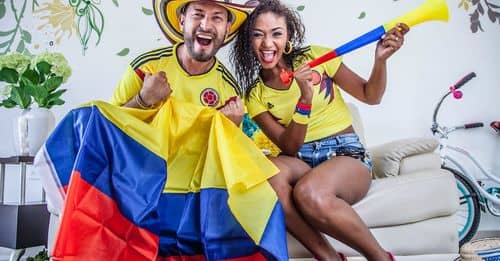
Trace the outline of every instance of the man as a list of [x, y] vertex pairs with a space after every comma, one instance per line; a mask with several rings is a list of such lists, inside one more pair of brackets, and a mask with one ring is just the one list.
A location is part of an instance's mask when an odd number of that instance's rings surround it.
[[143, 54], [132, 61], [114, 93], [111, 100], [112, 104], [136, 108], [149, 109], [159, 106], [172, 95], [178, 100], [210, 107], [218, 108], [227, 117], [237, 125], [241, 123], [244, 113], [244, 107], [240, 98], [242, 91], [234, 78], [226, 68], [215, 56], [218, 50], [233, 39], [237, 30], [254, 7], [229, 3], [228, 1], [216, 0], [195, 1], [191, 0], [154, 0], [155, 16], [163, 32], [174, 45], [169, 47], [157, 49]]

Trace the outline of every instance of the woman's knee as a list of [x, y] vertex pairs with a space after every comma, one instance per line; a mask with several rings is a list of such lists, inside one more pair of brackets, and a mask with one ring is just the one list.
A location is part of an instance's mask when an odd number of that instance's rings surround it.
[[303, 211], [310, 212], [315, 212], [323, 209], [326, 207], [328, 198], [332, 195], [329, 191], [327, 194], [324, 190], [320, 189], [318, 185], [314, 182], [309, 180], [299, 180], [295, 186], [293, 190], [293, 197], [296, 203]]
[[271, 186], [276, 193], [279, 199], [280, 198], [281, 199], [285, 197], [290, 197], [291, 192], [292, 188], [289, 181], [284, 173], [281, 172], [269, 179], [268, 181]]

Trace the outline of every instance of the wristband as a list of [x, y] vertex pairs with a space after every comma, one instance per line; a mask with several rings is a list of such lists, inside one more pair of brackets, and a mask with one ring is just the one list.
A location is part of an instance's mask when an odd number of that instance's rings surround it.
[[139, 106], [142, 109], [150, 109], [154, 106], [152, 105], [148, 105], [150, 106], [146, 105], [146, 104], [140, 95], [140, 91], [135, 97], [135, 101]]
[[292, 120], [297, 123], [305, 125], [308, 124], [309, 119], [312, 105], [310, 104], [304, 104], [299, 100], [297, 103], [295, 111], [293, 115], [292, 116]]
[[307, 105], [302, 103], [299, 101], [298, 101], [296, 106], [295, 113], [296, 113], [307, 116], [308, 117], [310, 116], [311, 110], [312, 105], [310, 104]]
[[302, 109], [302, 110], [306, 110], [310, 111], [312, 107], [312, 104], [305, 104], [303, 103], [299, 100], [297, 103], [296, 107]]

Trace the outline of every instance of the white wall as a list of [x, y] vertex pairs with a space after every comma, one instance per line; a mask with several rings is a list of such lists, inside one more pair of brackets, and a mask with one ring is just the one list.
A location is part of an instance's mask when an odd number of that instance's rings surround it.
[[[498, 21], [494, 25], [485, 16], [480, 19], [485, 32], [471, 33], [469, 15], [473, 9], [458, 8], [460, 0], [448, 0], [451, 19], [448, 23], [430, 22], [415, 26], [406, 37], [404, 47], [388, 62], [388, 87], [381, 105], [369, 106], [358, 103], [363, 116], [369, 145], [374, 145], [400, 138], [418, 136], [430, 136], [430, 127], [433, 108], [447, 87], [467, 73], [473, 71], [479, 75], [464, 88], [464, 98], [458, 101], [450, 99], [446, 102], [441, 115], [443, 123], [451, 125], [474, 121], [489, 122], [500, 119], [498, 100], [500, 96], [500, 52], [498, 48], [500, 41], [500, 27]], [[84, 56], [76, 31], [69, 38], [67, 33], [52, 47], [49, 42], [55, 41], [58, 26], [39, 28], [47, 22], [47, 11], [32, 15], [31, 0], [15, 0], [17, 6], [25, 1], [29, 4], [21, 25], [33, 35], [32, 44], [27, 47], [34, 54], [46, 49], [64, 53], [73, 68], [73, 75], [65, 86], [69, 90], [63, 97], [67, 103], [53, 109], [58, 120], [72, 108], [87, 101], [98, 99], [107, 100], [129, 61], [142, 52], [167, 44], [152, 15], [144, 15], [142, 8], [152, 9], [150, 1], [118, 1], [118, 7], [111, 1], [102, 1], [96, 6], [103, 12], [105, 22], [101, 42], [95, 46], [95, 35], [89, 42], [89, 47]], [[378, 1], [359, 0], [355, 1], [301, 0], [287, 0], [291, 7], [305, 6], [304, 10], [300, 12], [306, 25], [308, 43], [320, 44], [334, 48], [418, 6], [422, 2], [413, 0], [399, 1], [390, 0]], [[455, 134], [450, 141], [469, 150], [481, 160], [488, 170], [499, 169], [500, 138], [489, 127]], [[374, 55], [374, 43], [345, 56], [344, 61], [349, 67], [364, 77], [369, 77]], [[0, 156], [12, 156], [12, 119], [17, 114], [17, 110], [0, 108], [0, 136], [3, 140], [0, 144]], [[10, 1], [5, 1], [7, 15], [1, 19], [0, 31], [5, 31], [13, 26], [14, 20], [10, 15]], [[130, 48], [130, 53], [124, 57], [115, 55], [124, 48]], [[46, 3], [59, 3], [55, 0], [37, 0], [42, 9]], [[220, 52], [219, 57], [227, 63], [227, 47]], [[358, 18], [362, 12], [367, 16]], [[7, 188], [16, 186], [8, 183]], [[62, 5], [67, 5], [67, 1], [62, 1]]]

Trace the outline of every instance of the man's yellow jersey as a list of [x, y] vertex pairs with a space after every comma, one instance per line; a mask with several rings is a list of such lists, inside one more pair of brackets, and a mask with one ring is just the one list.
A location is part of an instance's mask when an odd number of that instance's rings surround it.
[[153, 74], [161, 71], [165, 72], [172, 91], [171, 95], [178, 100], [204, 106], [213, 107], [217, 108], [225, 104], [228, 99], [235, 96], [242, 96], [242, 91], [232, 75], [217, 58], [213, 66], [208, 72], [198, 75], [189, 75], [182, 67], [179, 62], [177, 55], [177, 49], [180, 44], [158, 49], [142, 54], [130, 63], [124, 75], [118, 85], [111, 99], [111, 103], [120, 106], [126, 103], [136, 95], [142, 87], [144, 77], [145, 73]]

